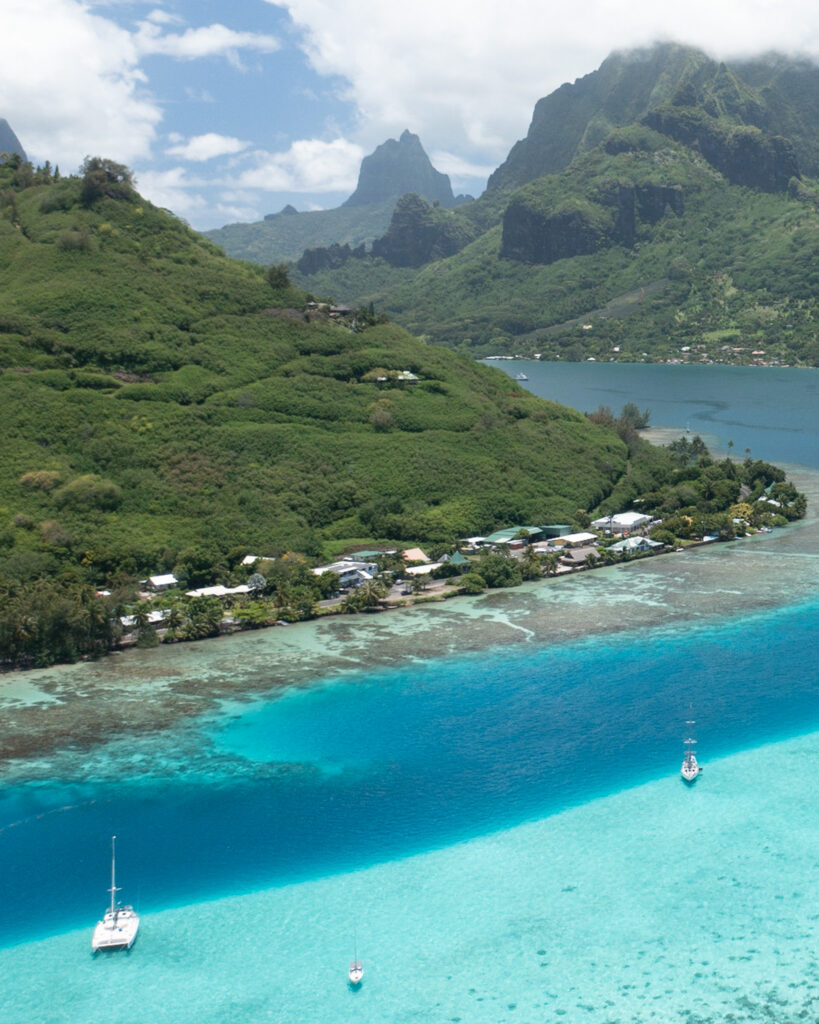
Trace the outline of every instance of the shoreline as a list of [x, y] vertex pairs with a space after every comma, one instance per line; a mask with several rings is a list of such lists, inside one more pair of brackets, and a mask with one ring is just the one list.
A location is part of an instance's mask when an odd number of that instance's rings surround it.
[[415, 661], [429, 661], [525, 644], [559, 645], [623, 632], [673, 628], [679, 623], [709, 623], [802, 603], [816, 594], [815, 566], [819, 551], [819, 470], [788, 466], [789, 475], [810, 500], [806, 517], [770, 534], [758, 534], [740, 543], [705, 544], [682, 556], [642, 558], [590, 572], [568, 572], [565, 578], [551, 577], [456, 600], [433, 599], [391, 609], [391, 614], [329, 615], [283, 628], [244, 631], [199, 642], [166, 644], [146, 649], [131, 648], [95, 661], [9, 672], [0, 677], [0, 704], [5, 726], [0, 748], [2, 779], [85, 778], [87, 765], [118, 744], [146, 749], [147, 766], [168, 737], [186, 756], [197, 757], [190, 745], [202, 716], [218, 714], [224, 702], [245, 702], [273, 696], [287, 687], [311, 685], [320, 680], [388, 670]]

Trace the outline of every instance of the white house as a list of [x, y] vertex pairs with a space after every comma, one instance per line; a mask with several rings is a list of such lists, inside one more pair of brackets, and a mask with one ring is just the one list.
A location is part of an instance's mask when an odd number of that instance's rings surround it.
[[641, 553], [654, 552], [661, 549], [665, 546], [663, 543], [641, 536], [639, 537], [629, 537], [613, 544], [607, 549], [610, 551], [628, 553]]
[[598, 519], [591, 524], [594, 528], [605, 532], [616, 533], [629, 533], [651, 522], [651, 516], [635, 511], [630, 511], [609, 516]]
[[222, 597], [249, 594], [251, 588], [247, 585], [243, 584], [232, 588], [228, 588], [222, 585], [217, 585], [200, 588], [186, 592], [186, 596], [193, 597]]
[[158, 591], [170, 589], [178, 585], [178, 581], [172, 573], [157, 575], [149, 577], [146, 584], [152, 589]]

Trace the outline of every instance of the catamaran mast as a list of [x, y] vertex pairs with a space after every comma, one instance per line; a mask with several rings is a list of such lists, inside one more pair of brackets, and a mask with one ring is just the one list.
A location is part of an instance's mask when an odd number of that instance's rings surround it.
[[119, 891], [115, 884], [115, 848], [116, 834], [112, 838], [112, 849], [111, 872], [111, 888], [110, 886], [111, 899], [110, 912], [112, 916], [116, 916], [115, 905], [115, 895], [117, 891]]

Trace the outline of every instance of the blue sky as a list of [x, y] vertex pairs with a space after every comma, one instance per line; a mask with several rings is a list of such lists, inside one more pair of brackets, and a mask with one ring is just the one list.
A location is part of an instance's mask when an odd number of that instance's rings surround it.
[[75, 172], [85, 155], [103, 155], [132, 167], [141, 193], [203, 230], [236, 221], [253, 221], [290, 203], [300, 210], [335, 207], [355, 189], [361, 157], [407, 128], [419, 135], [436, 168], [450, 175], [455, 192], [481, 193], [487, 176], [526, 133], [536, 99], [594, 70], [612, 50], [673, 38], [727, 58], [775, 49], [819, 58], [819, 8], [806, 0], [692, 0], [670, 5], [657, 0], [573, 0], [572, 4], [550, 0], [411, 0], [401, 5], [382, 0], [40, 0], [3, 0], [0, 116], [8, 120], [32, 160], [56, 162], [64, 172]]

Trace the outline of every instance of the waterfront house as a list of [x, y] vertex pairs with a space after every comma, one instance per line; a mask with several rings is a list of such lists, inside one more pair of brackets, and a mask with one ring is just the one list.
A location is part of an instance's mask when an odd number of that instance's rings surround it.
[[663, 543], [640, 536], [626, 538], [611, 545], [608, 550], [613, 552], [633, 554], [653, 553], [660, 550], [665, 546]]

